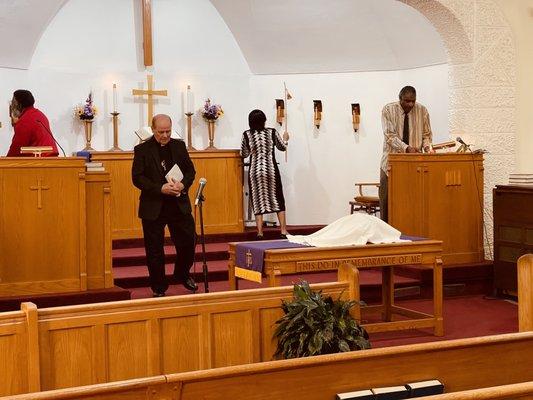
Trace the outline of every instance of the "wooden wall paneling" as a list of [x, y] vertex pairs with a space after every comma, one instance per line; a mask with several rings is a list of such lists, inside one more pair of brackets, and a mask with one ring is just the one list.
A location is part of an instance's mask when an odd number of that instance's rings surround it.
[[208, 181], [204, 190], [205, 203], [203, 208], [205, 229], [210, 233], [242, 232], [243, 228], [242, 162], [240, 157], [236, 157], [235, 151], [219, 151], [215, 152], [195, 152], [191, 154], [195, 166], [197, 178], [189, 193], [192, 202], [197, 189], [199, 177], [206, 177]]
[[[221, 233], [242, 232], [244, 228], [243, 218], [242, 163], [238, 150], [217, 150], [213, 151], [196, 151], [189, 153], [196, 169], [196, 179], [189, 191], [189, 195], [193, 203], [200, 177], [205, 177], [208, 181], [204, 193], [206, 200], [204, 207], [204, 224], [206, 233]], [[131, 178], [131, 166], [133, 158], [133, 152], [112, 153], [108, 152], [95, 152], [92, 156], [93, 161], [103, 162], [105, 168], [110, 174], [113, 191], [111, 203], [112, 223], [112, 233], [113, 239], [142, 238], [141, 222], [137, 216], [140, 191], [133, 186]]]
[[29, 346], [28, 320], [24, 312], [19, 311], [15, 312], [6, 312], [0, 314], [0, 364], [2, 367], [0, 374], [0, 396], [13, 395], [30, 391], [30, 386], [33, 387], [35, 382], [30, 385], [29, 379], [31, 371], [29, 365], [30, 359], [30, 355], [28, 354]]
[[92, 156], [92, 160], [98, 162], [102, 162], [106, 170], [110, 176], [112, 190], [111, 203], [112, 225], [112, 239], [119, 239], [138, 238], [142, 237], [142, 229], [140, 220], [137, 216], [140, 192], [132, 183], [131, 174], [131, 169], [133, 157], [133, 152], [121, 152], [117, 153], [99, 152], [95, 152]]
[[111, 217], [111, 211], [110, 206], [111, 198], [110, 175], [106, 172], [91, 172], [86, 174], [86, 209], [87, 231], [86, 239], [87, 253], [87, 289], [100, 289], [113, 287], [112, 260]]
[[87, 238], [87, 220], [86, 207], [87, 203], [86, 198], [86, 173], [81, 171], [78, 175], [80, 180], [78, 187], [79, 191], [79, 223], [78, 227], [79, 235], [79, 276], [80, 282], [78, 291], [87, 291], [87, 254], [86, 250]]

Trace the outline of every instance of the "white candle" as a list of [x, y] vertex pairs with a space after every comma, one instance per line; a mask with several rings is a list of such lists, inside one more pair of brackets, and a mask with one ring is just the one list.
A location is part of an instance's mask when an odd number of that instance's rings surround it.
[[193, 112], [194, 105], [193, 104], [193, 97], [190, 85], [187, 85], [187, 94], [186, 92], [187, 99], [186, 112], [192, 114]]
[[116, 83], [113, 83], [113, 112], [117, 113], [117, 87]]

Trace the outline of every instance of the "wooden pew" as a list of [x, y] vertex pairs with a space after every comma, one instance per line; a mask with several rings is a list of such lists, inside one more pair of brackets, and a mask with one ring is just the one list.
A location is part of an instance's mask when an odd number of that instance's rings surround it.
[[[52, 391], [5, 398], [4, 400], [35, 399], [99, 399], [103, 400], [164, 399], [190, 400], [194, 399], [227, 400], [253, 400], [304, 398], [310, 400], [333, 399], [336, 393], [375, 387], [390, 386], [437, 378], [444, 384], [447, 398], [478, 398], [469, 393], [460, 393], [461, 397], [453, 397], [453, 393], [512, 384], [505, 389], [507, 394], [517, 393], [517, 397], [531, 395], [532, 389], [533, 372], [528, 361], [533, 359], [533, 332], [511, 334], [411, 345], [297, 359], [276, 361], [165, 375], [156, 377]], [[502, 398], [497, 387], [490, 396], [482, 398]]]
[[[0, 395], [5, 395], [101, 383], [173, 373], [252, 363], [271, 360], [277, 344], [272, 338], [276, 320], [282, 315], [281, 300], [292, 298], [293, 286], [284, 287], [223, 292], [162, 298], [39, 309], [27, 302], [21, 312], [0, 314], [0, 365], [9, 365], [7, 372], [0, 373]], [[357, 268], [345, 265], [339, 271], [339, 282], [310, 285], [315, 289], [336, 297], [359, 299]], [[359, 311], [354, 307], [353, 314], [358, 315]]]

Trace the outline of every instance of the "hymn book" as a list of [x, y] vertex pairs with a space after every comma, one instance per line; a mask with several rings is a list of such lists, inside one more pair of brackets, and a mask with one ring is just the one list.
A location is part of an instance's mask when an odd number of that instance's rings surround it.
[[153, 134], [152, 130], [150, 127], [146, 126], [135, 131], [135, 133], [140, 140], [142, 142], [143, 142], [149, 139]]
[[165, 176], [166, 179], [168, 183], [179, 182], [181, 182], [183, 178], [183, 174], [181, 170], [177, 164], [174, 164], [174, 165]]

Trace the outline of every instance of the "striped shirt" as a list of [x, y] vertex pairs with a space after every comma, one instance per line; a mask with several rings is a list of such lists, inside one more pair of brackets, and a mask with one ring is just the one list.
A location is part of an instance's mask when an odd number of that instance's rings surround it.
[[[398, 101], [385, 105], [382, 111], [382, 124], [384, 136], [383, 149], [383, 153], [381, 161], [381, 169], [388, 175], [388, 157], [389, 153], [405, 153], [408, 145], [402, 141], [405, 112]], [[407, 115], [409, 119], [409, 145], [417, 149], [422, 150], [422, 148], [430, 145], [432, 140], [432, 135], [429, 114], [426, 108], [419, 103], [415, 103], [415, 105]]]

